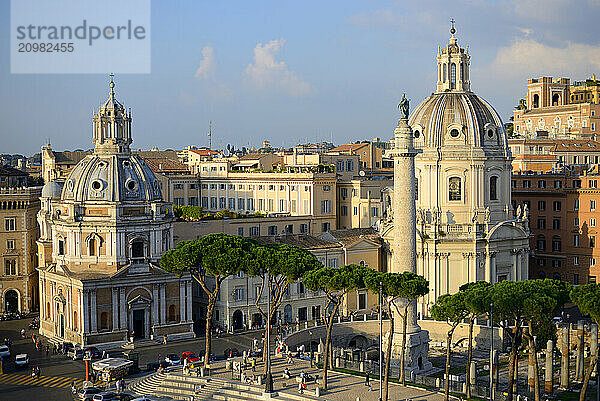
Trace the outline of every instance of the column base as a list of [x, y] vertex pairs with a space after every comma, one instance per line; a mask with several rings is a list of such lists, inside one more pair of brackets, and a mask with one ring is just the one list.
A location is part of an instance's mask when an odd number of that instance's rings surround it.
[[[405, 373], [415, 372], [416, 373], [425, 373], [433, 368], [432, 364], [428, 359], [429, 344], [430, 340], [428, 331], [424, 330], [419, 330], [411, 333], [407, 333], [405, 356]], [[392, 363], [399, 366], [402, 346], [402, 332], [394, 332], [394, 340], [392, 346]]]

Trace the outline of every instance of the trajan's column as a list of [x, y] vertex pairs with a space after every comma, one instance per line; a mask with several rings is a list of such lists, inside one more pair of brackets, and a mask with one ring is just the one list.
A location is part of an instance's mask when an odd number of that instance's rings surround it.
[[[394, 146], [393, 150], [394, 168], [393, 224], [393, 237], [391, 273], [416, 272], [416, 217], [415, 194], [415, 157], [418, 152], [413, 146], [413, 133], [408, 123], [409, 103], [404, 94], [399, 106], [401, 117], [394, 132]], [[428, 359], [428, 352], [429, 334], [417, 324], [416, 305], [414, 301], [408, 309], [407, 320], [407, 338], [405, 354], [405, 366], [406, 370], [419, 372], [429, 370], [432, 366]], [[394, 335], [393, 354], [396, 359], [400, 357], [401, 353], [403, 323], [401, 318], [394, 318]]]

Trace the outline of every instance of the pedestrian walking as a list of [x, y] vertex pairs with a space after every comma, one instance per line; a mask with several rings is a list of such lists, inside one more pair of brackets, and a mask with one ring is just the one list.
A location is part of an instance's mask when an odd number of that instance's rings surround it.
[[40, 367], [38, 366], [36, 366], [36, 376], [38, 380], [40, 379], [41, 371]]
[[289, 351], [287, 355], [287, 363], [289, 364], [293, 364], [293, 360], [291, 351]]
[[46, 357], [48, 357], [50, 352], [50, 346], [48, 345], [46, 345]]
[[115, 384], [117, 393], [121, 393], [121, 381], [119, 380], [117, 380]]
[[372, 391], [372, 386], [370, 382], [370, 376], [369, 372], [366, 372], [365, 375], [365, 386], [369, 387], [369, 391]]

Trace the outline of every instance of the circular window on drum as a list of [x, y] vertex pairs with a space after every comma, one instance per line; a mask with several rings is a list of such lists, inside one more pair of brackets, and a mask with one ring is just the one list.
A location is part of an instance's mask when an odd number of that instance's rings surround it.
[[124, 162], [123, 160], [123, 167], [126, 168], [130, 168], [131, 166], [131, 164], [129, 160], [125, 160]]
[[458, 138], [460, 135], [460, 133], [457, 128], [456, 130], [455, 128], [450, 131], [450, 136], [453, 138]]
[[414, 138], [419, 138], [420, 136], [420, 132], [419, 130], [415, 130], [414, 133]]
[[95, 191], [100, 191], [104, 188], [104, 184], [102, 180], [98, 179], [94, 179], [91, 183], [91, 188]]
[[128, 191], [132, 192], [136, 191], [138, 187], [138, 183], [134, 180], [130, 178], [128, 178], [125, 182], [125, 186]]
[[494, 134], [494, 131], [492, 129], [488, 129], [487, 134], [489, 138], [493, 138]]

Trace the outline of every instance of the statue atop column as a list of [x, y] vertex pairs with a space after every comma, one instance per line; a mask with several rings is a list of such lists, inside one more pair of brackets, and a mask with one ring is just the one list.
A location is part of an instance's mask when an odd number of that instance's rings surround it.
[[409, 113], [409, 104], [410, 100], [405, 97], [405, 93], [403, 93], [402, 97], [399, 104], [398, 105], [398, 109], [400, 110], [402, 119], [408, 119]]

